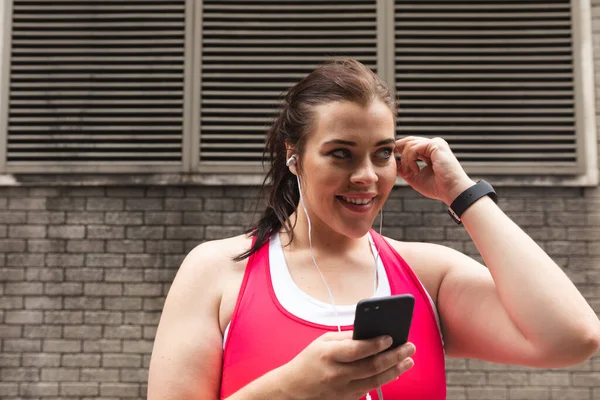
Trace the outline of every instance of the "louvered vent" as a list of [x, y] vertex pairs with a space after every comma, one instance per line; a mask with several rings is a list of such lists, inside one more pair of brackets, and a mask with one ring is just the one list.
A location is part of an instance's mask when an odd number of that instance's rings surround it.
[[123, 165], [148, 164], [152, 166], [181, 164], [182, 149], [185, 1], [127, 0], [38, 1], [15, 0], [13, 10], [12, 52], [7, 156], [9, 165], [71, 165], [76, 164], [101, 166], [119, 163]]
[[249, 164], [260, 164], [264, 143], [265, 133], [275, 114], [281, 94], [329, 57], [344, 56], [356, 58], [375, 71], [377, 63], [377, 25], [375, 0], [265, 0], [257, 1], [227, 0], [205, 0], [203, 8], [203, 28], [200, 160], [202, 165], [230, 166], [227, 169], [240, 171]]
[[398, 135], [442, 136], [449, 142], [458, 158], [477, 172], [494, 173], [577, 173], [577, 141], [574, 110], [574, 76], [571, 22], [571, 5], [569, 0], [507, 0], [451, 1], [427, 0], [413, 1], [395, 0], [395, 64], [396, 87], [400, 102], [398, 125]]

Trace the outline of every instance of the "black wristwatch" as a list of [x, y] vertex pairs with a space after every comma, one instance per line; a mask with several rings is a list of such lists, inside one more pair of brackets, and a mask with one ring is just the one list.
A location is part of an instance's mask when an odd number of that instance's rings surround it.
[[484, 180], [480, 180], [474, 185], [462, 192], [452, 203], [448, 209], [449, 214], [457, 224], [461, 225], [461, 216], [471, 205], [484, 196], [488, 195], [496, 204], [498, 200], [497, 195], [493, 187], [489, 183]]

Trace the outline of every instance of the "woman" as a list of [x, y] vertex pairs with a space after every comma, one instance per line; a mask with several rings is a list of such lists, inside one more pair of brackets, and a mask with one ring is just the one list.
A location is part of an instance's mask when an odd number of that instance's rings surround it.
[[[384, 399], [445, 399], [444, 355], [544, 368], [569, 366], [587, 360], [600, 346], [600, 322], [577, 289], [545, 252], [498, 208], [490, 195], [473, 200], [459, 217], [487, 264], [487, 268], [457, 251], [436, 244], [403, 242], [385, 238], [370, 229], [392, 189], [398, 174], [418, 193], [451, 205], [462, 193], [470, 193], [475, 186], [443, 140], [408, 137], [395, 141], [395, 103], [384, 83], [366, 67], [353, 59], [327, 62], [292, 88], [267, 136], [267, 151], [271, 153], [270, 192], [267, 210], [257, 226], [245, 235], [201, 244], [187, 255], [169, 291], [157, 333], [150, 366], [148, 395], [150, 399], [357, 399], [363, 396], [376, 398], [376, 389], [382, 385]], [[351, 333], [355, 303], [364, 298], [409, 292], [415, 296], [415, 307], [408, 344], [384, 353], [391, 343], [386, 337], [356, 342]], [[420, 169], [417, 159], [427, 164]]]

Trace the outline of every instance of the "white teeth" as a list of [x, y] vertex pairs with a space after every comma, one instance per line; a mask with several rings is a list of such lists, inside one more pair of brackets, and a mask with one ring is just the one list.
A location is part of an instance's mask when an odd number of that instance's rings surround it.
[[343, 197], [342, 195], [342, 199], [347, 202], [360, 205], [365, 205], [371, 202], [372, 201], [372, 197], [371, 199], [365, 199], [367, 198], [362, 199], [358, 199]]

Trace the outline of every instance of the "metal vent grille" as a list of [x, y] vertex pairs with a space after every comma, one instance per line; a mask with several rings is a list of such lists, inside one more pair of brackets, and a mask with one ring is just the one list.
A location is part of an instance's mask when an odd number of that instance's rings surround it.
[[45, 1], [14, 0], [13, 12], [12, 50], [7, 153], [8, 165], [102, 165], [119, 163], [128, 165], [145, 164], [156, 166], [181, 163], [182, 155], [185, 1], [128, 0]]
[[579, 171], [575, 123], [574, 76], [570, 0], [481, 1], [395, 0], [395, 69], [396, 89], [400, 102], [398, 124], [398, 135], [442, 136], [449, 142], [458, 158], [476, 172], [521, 174], [534, 173], [574, 173]]
[[232, 0], [205, 0], [203, 8], [203, 27], [200, 158], [201, 166], [217, 166], [229, 170], [243, 171], [244, 166], [259, 164], [264, 146], [265, 133], [275, 114], [280, 96], [290, 87], [329, 57], [344, 56], [356, 58], [375, 71], [377, 63], [377, 16], [375, 0], [336, 0], [332, 1], [312, 0], [268, 0], [254, 1]]

